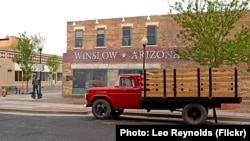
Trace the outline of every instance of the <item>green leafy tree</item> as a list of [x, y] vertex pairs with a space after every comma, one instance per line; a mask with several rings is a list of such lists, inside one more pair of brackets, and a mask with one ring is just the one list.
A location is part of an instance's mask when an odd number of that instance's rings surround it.
[[[60, 64], [59, 59], [60, 58], [56, 55], [52, 55], [48, 57], [47, 60], [46, 64], [48, 67], [50, 72], [49, 73], [49, 74], [51, 78], [55, 78], [55, 84], [56, 82], [55, 73], [56, 73], [58, 69]], [[52, 86], [52, 82], [51, 80], [51, 84]]]
[[35, 47], [31, 44], [31, 40], [26, 36], [26, 32], [19, 34], [18, 41], [17, 45], [13, 48], [17, 53], [16, 53], [12, 59], [13, 62], [17, 63], [20, 67], [23, 73], [23, 78], [26, 82], [26, 93], [28, 93], [28, 83], [29, 81], [32, 77], [32, 72], [34, 69], [34, 60], [33, 62], [34, 49]]
[[43, 36], [39, 33], [34, 35], [31, 35], [30, 40], [31, 38], [31, 41], [32, 45], [36, 47], [37, 51], [40, 51], [38, 50], [38, 46], [40, 43], [44, 44], [46, 39], [47, 38]]
[[243, 24], [237, 27], [237, 32], [235, 32], [235, 26], [237, 21], [244, 16], [248, 8], [249, 0], [232, 0], [228, 1], [220, 0], [192, 0], [186, 1], [182, 0], [182, 1], [177, 2], [176, 1], [174, 5], [170, 5], [171, 9], [171, 14], [174, 10], [178, 14], [172, 14], [174, 19], [181, 27], [181, 29], [177, 36], [181, 40], [188, 46], [184, 49], [178, 48], [175, 50], [181, 59], [189, 60], [193, 60], [201, 65], [212, 67], [217, 67], [223, 64], [230, 64], [228, 65], [236, 64], [240, 62], [244, 62], [250, 64], [250, 24]]

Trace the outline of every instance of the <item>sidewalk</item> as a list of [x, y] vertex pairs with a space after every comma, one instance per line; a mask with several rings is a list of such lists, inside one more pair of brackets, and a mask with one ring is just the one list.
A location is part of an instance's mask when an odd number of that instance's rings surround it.
[[[82, 103], [84, 102], [83, 98], [79, 97], [79, 99], [75, 98], [65, 98], [57, 96], [45, 96], [44, 95], [42, 99], [33, 99], [28, 95], [9, 95], [6, 97], [0, 97], [0, 111], [22, 112], [26, 112], [31, 113], [29, 112], [36, 113], [52, 113], [71, 114], [83, 114], [87, 112], [88, 112], [84, 107]], [[79, 101], [82, 100], [82, 102]]]
[[44, 113], [65, 114], [82, 114], [87, 113], [89, 112], [88, 108], [84, 108], [84, 106], [85, 100], [84, 95], [62, 96], [60, 87], [56, 87], [58, 88], [42, 88], [42, 91], [43, 95], [42, 99], [32, 99], [31, 95], [29, 94], [9, 94], [5, 97], [0, 96], [0, 112], [16, 112], [35, 113]]
[[[9, 94], [5, 97], [0, 96], [0, 112], [13, 112], [34, 113], [44, 113], [49, 114], [47, 113], [56, 114], [80, 114], [78, 115], [84, 114], [91, 113], [91, 108], [86, 108], [84, 107], [85, 101], [84, 95], [82, 95], [62, 96], [60, 89], [56, 88], [57, 89], [42, 89], [43, 94], [43, 98], [41, 99], [32, 99], [30, 94], [22, 94], [18, 95], [14, 94]], [[242, 111], [247, 111], [244, 109], [250, 109], [249, 105], [248, 107], [244, 107], [243, 106], [244, 110], [216, 110], [217, 112], [217, 116], [220, 117], [224, 117], [243, 118], [250, 119], [250, 112], [239, 112]], [[170, 111], [164, 110], [165, 111], [159, 110], [153, 110], [149, 113], [145, 110], [125, 110], [124, 114], [144, 114], [142, 115], [149, 114], [175, 114], [176, 112], [171, 113]], [[212, 110], [209, 111], [209, 116], [212, 117]]]

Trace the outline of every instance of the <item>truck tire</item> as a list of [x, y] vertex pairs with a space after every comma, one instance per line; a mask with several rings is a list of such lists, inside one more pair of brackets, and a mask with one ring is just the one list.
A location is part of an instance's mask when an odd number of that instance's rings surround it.
[[182, 117], [185, 124], [192, 125], [199, 125], [204, 124], [207, 118], [207, 111], [205, 107], [203, 105], [199, 104], [188, 104], [184, 106], [182, 113]]
[[111, 113], [111, 107], [108, 101], [104, 99], [99, 99], [95, 101], [92, 106], [92, 112], [95, 118], [100, 119], [106, 119], [110, 117]]

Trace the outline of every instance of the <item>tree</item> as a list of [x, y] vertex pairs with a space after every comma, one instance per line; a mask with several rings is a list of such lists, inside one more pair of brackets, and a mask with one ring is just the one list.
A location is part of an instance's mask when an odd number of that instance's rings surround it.
[[[232, 0], [228, 1], [220, 0], [190, 0], [187, 2], [183, 0], [180, 2], [175, 2], [175, 5], [170, 6], [171, 8], [170, 12], [176, 11], [178, 14], [172, 15], [174, 20], [181, 26], [181, 29], [177, 36], [181, 40], [188, 46], [184, 49], [178, 48], [174, 51], [179, 55], [181, 59], [189, 60], [190, 59], [202, 65], [213, 67], [217, 67], [223, 64], [230, 64], [228, 65], [237, 64], [240, 62], [246, 62], [250, 67], [250, 25], [241, 25], [237, 27], [237, 32], [235, 29], [235, 25], [238, 20], [244, 16], [247, 11], [247, 7], [249, 3], [249, 0]], [[185, 4], [187, 6], [184, 8]]]
[[31, 38], [31, 42], [34, 47], [36, 47], [37, 51], [40, 51], [38, 49], [38, 45], [39, 43], [43, 43], [44, 45], [46, 38], [47, 37], [42, 36], [39, 32], [38, 34], [32, 35], [31, 34], [30, 40]]
[[19, 53], [16, 53], [12, 59], [13, 62], [17, 63], [20, 67], [23, 73], [23, 78], [26, 82], [26, 93], [28, 93], [28, 83], [29, 81], [32, 77], [32, 72], [34, 69], [33, 65], [34, 65], [33, 57], [34, 55], [34, 49], [35, 47], [31, 44], [31, 40], [26, 36], [26, 32], [19, 34], [18, 41], [17, 45], [13, 48], [14, 50], [18, 52]]
[[[52, 55], [48, 57], [47, 60], [46, 65], [48, 66], [50, 73], [49, 71], [49, 76], [50, 74], [51, 78], [55, 78], [55, 84], [56, 82], [55, 74], [58, 69], [60, 64], [59, 59], [60, 58], [56, 55]], [[51, 80], [51, 84], [52, 86], [52, 82]]]

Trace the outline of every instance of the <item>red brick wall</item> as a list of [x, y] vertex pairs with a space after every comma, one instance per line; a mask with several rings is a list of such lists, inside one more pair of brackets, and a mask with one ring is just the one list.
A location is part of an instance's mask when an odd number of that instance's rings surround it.
[[[124, 22], [122, 22], [122, 18], [104, 19], [98, 19], [99, 23], [97, 25], [95, 20], [77, 21], [75, 26], [73, 26], [73, 22], [67, 22], [67, 52], [63, 56], [63, 93], [67, 94], [71, 93], [71, 81], [66, 81], [66, 76], [71, 76], [70, 64], [75, 63], [80, 64], [89, 63], [121, 63], [125, 62], [134, 63], [139, 63], [140, 60], [135, 61], [133, 60], [124, 60], [120, 57], [122, 52], [128, 53], [135, 50], [142, 50], [142, 46], [140, 42], [142, 37], [146, 34], [146, 24], [154, 23], [158, 23], [157, 36], [157, 45], [153, 46], [152, 48], [148, 47], [147, 50], [161, 50], [169, 48], [184, 47], [184, 44], [181, 43], [177, 37], [177, 34], [180, 28], [170, 15], [154, 15], [156, 16], [151, 16], [151, 20], [147, 20], [147, 16], [135, 17], [126, 17]], [[90, 52], [96, 51], [100, 52], [109, 51], [111, 50], [116, 51], [120, 53], [118, 58], [114, 60], [76, 60], [74, 54], [76, 52]], [[177, 66], [182, 67], [189, 66], [198, 67], [192, 62], [185, 62], [175, 59], [168, 58], [170, 59], [156, 60], [146, 60], [152, 63], [157, 62], [162, 64], [162, 67], [173, 67]], [[122, 41], [122, 25], [127, 24], [132, 25], [132, 47], [121, 47]], [[96, 48], [96, 26], [107, 26], [106, 35], [106, 44], [105, 48]], [[78, 49], [74, 48], [74, 28], [79, 28], [80, 26], [85, 28], [84, 34], [83, 49]], [[248, 91], [249, 81], [250, 80], [249, 73], [245, 71], [246, 65], [242, 64], [238, 65], [240, 69], [241, 87], [244, 91]], [[238, 30], [241, 25], [250, 25], [250, 11], [247, 11], [246, 15], [237, 22], [235, 28], [231, 33], [234, 34]]]

